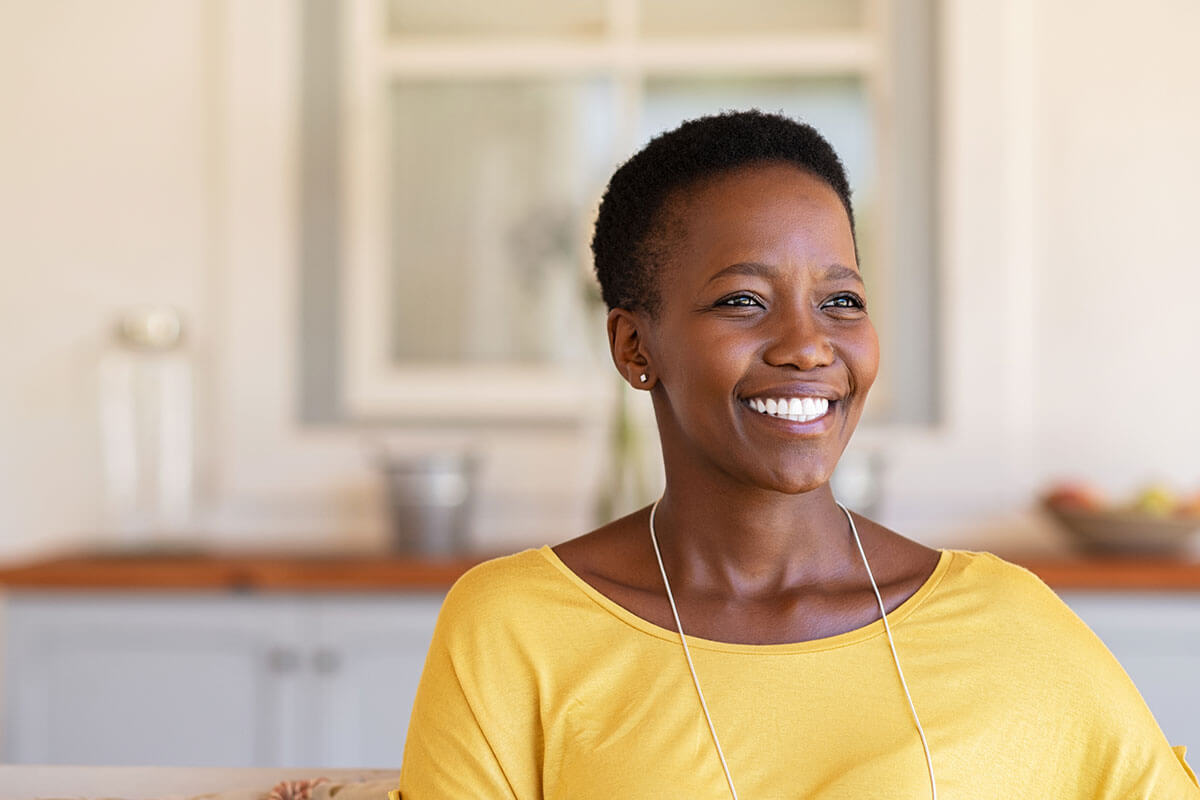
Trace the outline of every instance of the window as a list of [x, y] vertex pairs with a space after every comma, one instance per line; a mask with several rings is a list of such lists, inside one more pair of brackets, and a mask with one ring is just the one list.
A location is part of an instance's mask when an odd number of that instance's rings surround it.
[[569, 417], [584, 412], [600, 384], [612, 385], [588, 245], [596, 205], [611, 169], [651, 137], [691, 117], [726, 108], [777, 110], [812, 123], [832, 141], [847, 165], [858, 217], [862, 265], [884, 349], [881, 374], [868, 408], [867, 423], [924, 424], [936, 419], [934, 337], [935, 276], [932, 0], [577, 0], [567, 3], [544, 0], [352, 0], [336, 5], [310, 0], [306, 8], [304, 279], [304, 407], [306, 419], [425, 417]]

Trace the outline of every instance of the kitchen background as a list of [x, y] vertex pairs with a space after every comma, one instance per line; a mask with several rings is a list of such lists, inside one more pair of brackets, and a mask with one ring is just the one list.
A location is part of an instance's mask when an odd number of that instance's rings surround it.
[[[838, 478], [846, 497], [889, 526], [932, 545], [1027, 553], [1065, 552], [1069, 540], [1036, 502], [1046, 486], [1071, 477], [1123, 501], [1152, 485], [1182, 498], [1200, 494], [1200, 315], [1195, 230], [1200, 186], [1200, 5], [1187, 0], [1010, 0], [745, 0], [741, 2], [646, 0], [439, 0], [2, 0], [0, 33], [0, 559], [11, 563], [71, 548], [376, 553], [396, 543], [383, 465], [459, 464], [425, 491], [471, 500], [459, 549], [485, 555], [566, 539], [652, 499], [662, 483], [647, 397], [623, 388], [607, 360], [602, 315], [588, 277], [588, 228], [607, 173], [653, 134], [699, 113], [753, 105], [810, 119], [830, 136], [847, 161], [862, 221], [864, 266], [884, 349], [884, 371]], [[313, 750], [259, 759], [313, 763]]]
[[[817, 119], [845, 151], [871, 233], [865, 265], [884, 331], [886, 372], [852, 452], [879, 454], [879, 519], [935, 546], [1053, 548], [1059, 533], [1031, 510], [1037, 489], [1062, 476], [1079, 476], [1123, 497], [1156, 482], [1183, 492], [1200, 489], [1200, 431], [1193, 414], [1200, 383], [1200, 319], [1189, 303], [1200, 291], [1190, 224], [1200, 211], [1200, 71], [1190, 37], [1200, 26], [1200, 7], [1183, 0], [977, 4], [972, 2], [749, 3], [734, 18], [726, 4], [657, 2], [388, 4], [210, 0], [6, 0], [0, 7], [2, 307], [0, 362], [0, 554], [12, 556], [120, 536], [105, 483], [100, 370], [119, 315], [144, 304], [178, 309], [195, 382], [196, 467], [191, 530], [207, 544], [371, 548], [387, 538], [386, 504], [376, 454], [473, 449], [480, 462], [471, 546], [490, 551], [567, 538], [592, 525], [605, 486], [619, 511], [651, 497], [659, 477], [651, 451], [642, 488], [606, 486], [614, 377], [605, 361], [602, 324], [585, 295], [587, 226], [606, 171], [652, 133], [687, 115], [748, 101]], [[634, 423], [646, 427], [646, 398], [629, 396]]]

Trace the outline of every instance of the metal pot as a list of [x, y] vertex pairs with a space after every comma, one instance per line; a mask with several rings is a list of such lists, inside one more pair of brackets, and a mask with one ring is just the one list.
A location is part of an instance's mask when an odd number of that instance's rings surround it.
[[378, 465], [385, 477], [391, 529], [390, 544], [396, 552], [426, 556], [447, 556], [459, 554], [467, 548], [478, 464], [473, 454], [454, 452], [435, 452], [416, 455], [389, 455], [378, 458]]

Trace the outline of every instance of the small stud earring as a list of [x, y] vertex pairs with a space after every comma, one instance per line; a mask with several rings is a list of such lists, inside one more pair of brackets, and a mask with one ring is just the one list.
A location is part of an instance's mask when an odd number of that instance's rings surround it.
[[640, 374], [640, 381], [644, 383], [648, 380], [647, 374], [643, 372], [643, 373]]

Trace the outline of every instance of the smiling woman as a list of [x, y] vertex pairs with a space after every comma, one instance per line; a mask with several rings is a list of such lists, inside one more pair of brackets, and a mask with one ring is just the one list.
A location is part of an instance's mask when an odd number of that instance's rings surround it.
[[468, 797], [565, 798], [759, 797], [832, 798], [901, 797], [1200, 798], [1194, 775], [1167, 743], [1132, 683], [1098, 639], [1034, 576], [989, 554], [930, 549], [839, 505], [828, 482], [862, 414], [879, 366], [879, 347], [858, 262], [849, 189], [837, 155], [813, 128], [780, 116], [743, 111], [694, 120], [654, 140], [615, 172], [600, 208], [592, 250], [605, 301], [612, 361], [627, 382], [651, 396], [662, 445], [667, 489], [655, 504], [564, 543], [487, 562], [468, 573], [451, 590], [439, 619], [409, 726], [400, 790], [407, 800]]

